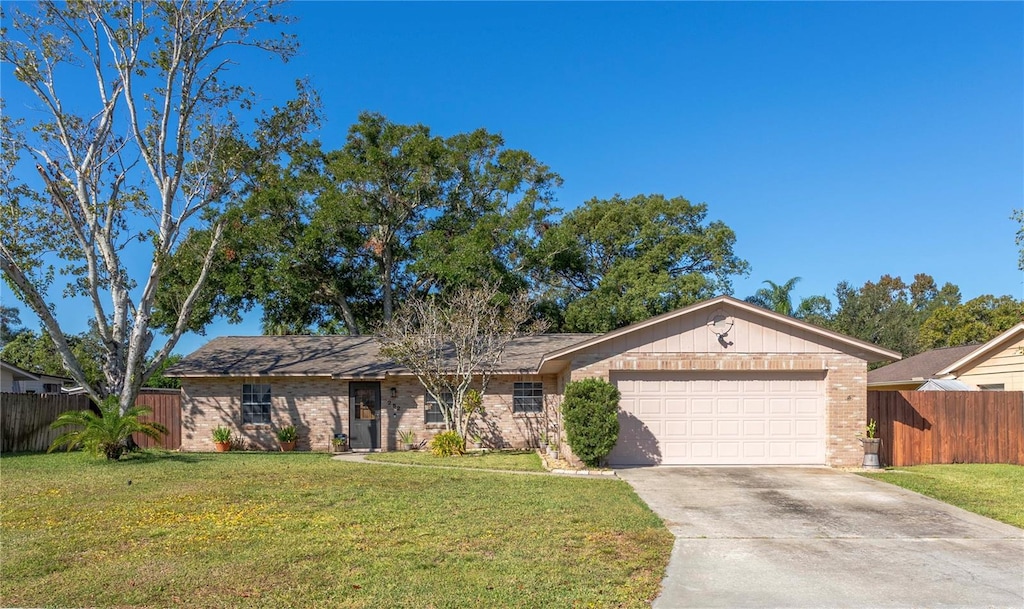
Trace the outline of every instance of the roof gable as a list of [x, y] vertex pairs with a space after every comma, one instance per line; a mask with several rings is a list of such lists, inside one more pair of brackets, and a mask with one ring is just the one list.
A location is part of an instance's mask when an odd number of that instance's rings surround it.
[[26, 370], [5, 361], [0, 360], [0, 367], [9, 371], [16, 377], [16, 380], [20, 379], [37, 381], [41, 380], [39, 375]]
[[958, 375], [964, 371], [974, 367], [989, 357], [1009, 346], [1015, 341], [1024, 341], [1024, 322], [1021, 322], [989, 341], [973, 349], [958, 360], [954, 361], [939, 371], [938, 375]]
[[[714, 353], [740, 352], [745, 353], [840, 352], [851, 354], [867, 361], [899, 359], [900, 354], [727, 296], [722, 296], [674, 311], [601, 335], [559, 351], [545, 355], [544, 361], [561, 360], [584, 351], [605, 353], [634, 351]], [[719, 314], [725, 317], [727, 326], [711, 328], [712, 320]], [[741, 334], [744, 344], [733, 347], [735, 338]]]
[[941, 376], [940, 371], [946, 366], [967, 354], [977, 349], [977, 345], [949, 347], [930, 350], [868, 372], [868, 386], [900, 383], [919, 382]]

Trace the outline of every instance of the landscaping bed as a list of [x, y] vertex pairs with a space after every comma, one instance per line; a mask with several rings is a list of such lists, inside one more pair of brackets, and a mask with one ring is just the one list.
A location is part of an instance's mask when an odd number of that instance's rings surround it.
[[644, 607], [656, 596], [672, 546], [672, 536], [623, 481], [515, 475], [467, 470], [381, 467], [332, 461], [328, 455], [303, 453], [146, 454], [113, 464], [80, 453], [3, 457], [0, 493], [0, 606], [203, 607]]
[[1024, 529], [1024, 466], [1001, 464], [955, 464], [951, 465], [928, 465], [894, 468], [879, 472], [858, 472], [862, 475], [896, 485], [985, 516], [1019, 527]]

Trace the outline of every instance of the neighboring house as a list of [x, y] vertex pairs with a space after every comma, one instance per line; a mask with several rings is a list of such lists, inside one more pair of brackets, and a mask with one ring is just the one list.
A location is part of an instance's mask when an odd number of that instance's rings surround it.
[[[877, 369], [868, 373], [868, 391], [901, 390], [991, 390], [1024, 391], [1024, 321], [983, 344], [953, 347], [931, 350]], [[934, 380], [942, 382], [928, 382]]]
[[40, 394], [61, 393], [63, 384], [72, 380], [68, 378], [30, 372], [7, 362], [0, 361], [0, 392], [13, 393]]
[[[499, 373], [491, 379], [476, 432], [486, 446], [534, 447], [544, 434], [560, 432], [559, 405], [567, 383], [589, 377], [606, 378], [622, 392], [619, 441], [609, 457], [611, 464], [802, 464], [852, 466], [860, 464], [864, 453], [856, 438], [865, 425], [867, 363], [900, 358], [900, 354], [723, 296], [601, 335], [551, 334], [519, 339], [507, 348]], [[349, 434], [353, 449], [395, 450], [399, 431], [413, 430], [422, 441], [443, 428], [443, 420], [415, 378], [406, 370], [381, 358], [374, 337], [318, 336], [267, 336], [216, 338], [166, 371], [182, 380], [183, 450], [213, 450], [211, 429], [224, 424], [255, 446], [275, 449], [273, 430], [292, 423], [299, 428], [301, 449], [328, 450], [334, 433]]]
[[868, 380], [867, 387], [869, 391], [918, 390], [927, 380], [940, 378], [939, 372], [943, 369], [970, 353], [978, 349], [979, 345], [967, 345], [930, 350], [887, 365], [868, 372]]

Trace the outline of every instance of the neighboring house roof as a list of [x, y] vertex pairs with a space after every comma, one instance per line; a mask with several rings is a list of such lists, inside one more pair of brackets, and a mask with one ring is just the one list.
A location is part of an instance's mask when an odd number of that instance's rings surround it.
[[927, 351], [905, 359], [868, 372], [868, 387], [882, 385], [918, 382], [922, 382], [928, 379], [938, 377], [943, 369], [968, 354], [978, 349], [978, 345], [965, 345], [967, 346], [948, 347]]
[[7, 362], [0, 360], [0, 367], [12, 373], [14, 380], [30, 380], [37, 381], [41, 380], [39, 375], [28, 371]]
[[[378, 340], [372, 336], [318, 336], [282, 336], [222, 337], [214, 339], [167, 370], [165, 375], [179, 377], [242, 376], [331, 376], [337, 378], [382, 378], [389, 374], [409, 374], [408, 370], [394, 363], [381, 359]], [[516, 339], [506, 348], [501, 361], [500, 372], [523, 373], [535, 372], [544, 353], [592, 338], [593, 334], [544, 334]]]
[[977, 388], [955, 379], [929, 379], [916, 389], [919, 391], [977, 391]]
[[845, 345], [869, 362], [893, 360], [902, 358], [900, 353], [885, 349], [873, 344], [825, 329], [728, 296], [720, 296], [715, 298], [657, 316], [604, 334], [596, 335], [590, 339], [567, 347], [561, 350], [546, 354], [543, 361], [559, 359], [581, 350], [590, 348], [624, 335], [679, 317], [696, 313], [705, 310], [711, 310], [722, 305], [727, 304], [748, 312], [775, 320], [785, 325], [800, 329], [822, 338]]
[[1007, 347], [1013, 341], [1024, 338], [1024, 322], [1021, 322], [989, 341], [980, 346], [975, 345], [973, 350], [965, 354], [959, 359], [949, 364], [940, 370], [937, 375], [941, 376], [950, 375], [957, 376], [963, 371], [971, 368], [985, 358]]

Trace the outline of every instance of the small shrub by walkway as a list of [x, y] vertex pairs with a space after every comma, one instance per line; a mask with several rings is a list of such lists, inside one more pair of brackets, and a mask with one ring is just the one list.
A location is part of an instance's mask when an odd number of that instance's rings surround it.
[[619, 480], [517, 475], [453, 469], [390, 467], [332, 461], [328, 455], [303, 453], [150, 454], [113, 464], [74, 453], [0, 457], [4, 483], [0, 487], [0, 606], [193, 607], [645, 607], [656, 596], [672, 546], [673, 537], [625, 483]]

